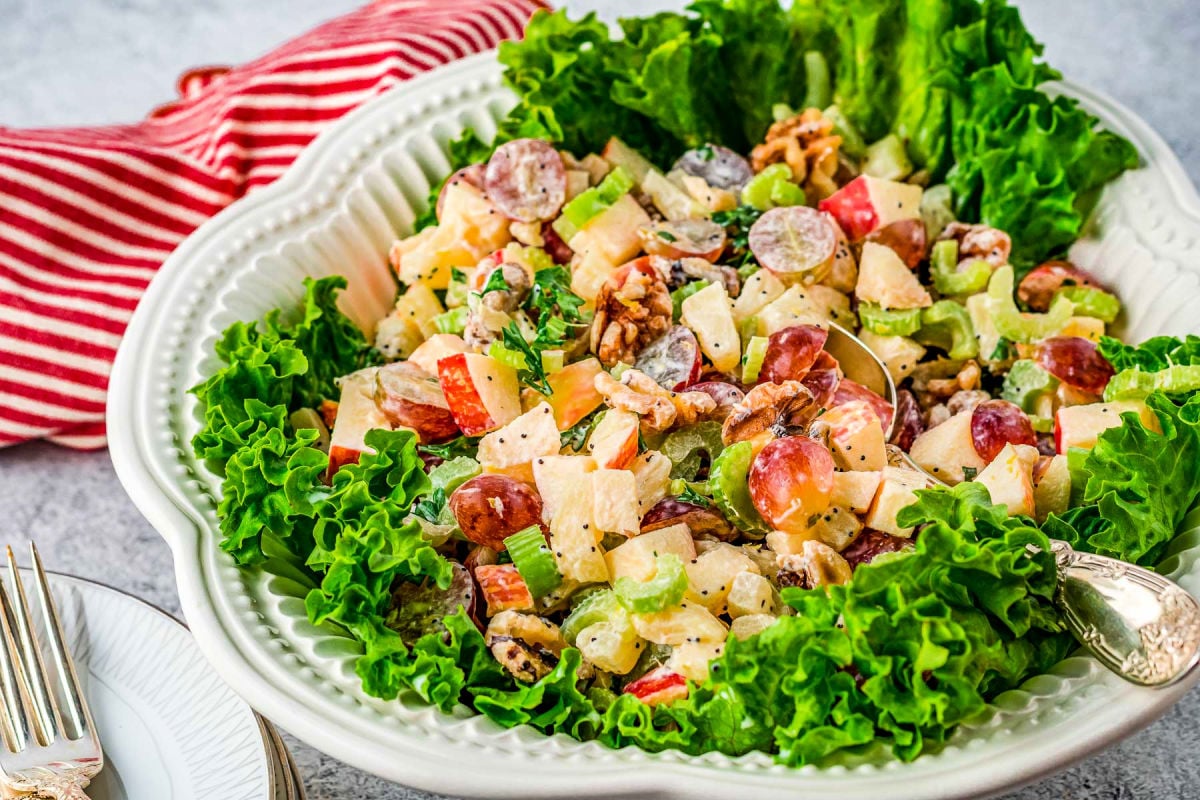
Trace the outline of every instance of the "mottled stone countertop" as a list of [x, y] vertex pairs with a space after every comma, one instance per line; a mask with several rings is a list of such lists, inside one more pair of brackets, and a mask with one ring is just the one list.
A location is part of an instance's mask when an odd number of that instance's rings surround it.
[[[353, 0], [0, 0], [0, 125], [17, 127], [131, 121], [172, 96], [175, 75], [192, 65], [246, 61], [320, 21], [356, 6]], [[1194, 180], [1200, 181], [1200, 19], [1195, 0], [1157, 0], [1153, 3], [1131, 3], [1124, 0], [1018, 0], [1030, 28], [1047, 44], [1047, 58], [1073, 80], [1108, 92], [1143, 116], [1174, 148]], [[0, 451], [1, 540], [16, 544], [34, 536], [51, 567], [106, 582], [134, 593], [178, 615], [179, 608], [168, 547], [132, 506], [118, 482], [106, 453], [74, 453], [41, 443]], [[1194, 691], [1162, 719], [1118, 745], [1053, 778], [1010, 795], [1008, 800], [1079, 798], [1145, 798], [1187, 800], [1200, 796], [1200, 763], [1194, 746], [1200, 739], [1200, 691]], [[379, 780], [289, 739], [312, 799], [414, 800], [431, 796]], [[662, 0], [567, 2], [570, 7], [603, 9], [607, 15], [675, 6]]]

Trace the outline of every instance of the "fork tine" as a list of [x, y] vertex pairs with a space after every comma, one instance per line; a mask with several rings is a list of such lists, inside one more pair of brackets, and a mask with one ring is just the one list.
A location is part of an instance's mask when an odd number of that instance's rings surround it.
[[64, 642], [64, 636], [58, 613], [40, 556], [35, 544], [31, 542], [30, 549], [37, 593], [42, 609], [49, 647], [61, 680], [66, 707], [60, 710], [70, 718], [72, 729], [67, 735], [72, 739], [90, 735], [95, 737], [95, 729], [87, 702], [82, 692], [73, 660]]
[[9, 749], [13, 752], [19, 752], [25, 749], [29, 743], [30, 721], [26, 714], [27, 696], [23, 668], [17, 649], [17, 643], [12, 633], [12, 611], [7, 592], [0, 580], [0, 640], [0, 686], [2, 690], [4, 707], [4, 731]]
[[48, 745], [62, 729], [61, 720], [47, 686], [47, 674], [34, 628], [20, 572], [12, 548], [6, 547], [10, 582], [10, 600], [13, 607], [15, 627], [35, 718], [43, 741]]

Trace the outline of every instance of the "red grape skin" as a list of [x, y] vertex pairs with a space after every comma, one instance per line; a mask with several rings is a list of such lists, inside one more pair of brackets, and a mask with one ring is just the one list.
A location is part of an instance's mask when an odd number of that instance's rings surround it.
[[907, 452], [911, 447], [913, 442], [925, 429], [924, 419], [920, 407], [911, 391], [901, 388], [897, 393], [897, 406], [896, 413], [897, 425], [892, 435], [891, 442]]
[[822, 350], [811, 367], [800, 381], [812, 393], [816, 404], [818, 408], [828, 408], [832, 406], [838, 385], [843, 377], [837, 360], [826, 351]]
[[1028, 416], [1017, 406], [1009, 401], [994, 399], [982, 403], [972, 411], [971, 426], [972, 439], [976, 451], [983, 460], [990, 463], [1003, 449], [1006, 444], [1037, 446], [1037, 439]]
[[1017, 298], [1035, 311], [1044, 311], [1048, 309], [1056, 292], [1064, 286], [1081, 286], [1105, 289], [1104, 285], [1089, 273], [1065, 261], [1054, 260], [1042, 264], [1030, 271], [1021, 281], [1017, 289]]
[[475, 477], [462, 484], [450, 497], [449, 504], [459, 526], [468, 540], [498, 551], [506, 550], [503, 539], [531, 525], [540, 525], [543, 505], [539, 494], [530, 486], [513, 478], [502, 475], [488, 474]]
[[1036, 347], [1036, 361], [1041, 367], [1072, 388], [1098, 395], [1102, 394], [1109, 381], [1115, 373], [1114, 367], [1100, 354], [1096, 343], [1081, 337], [1057, 336], [1043, 340]]
[[748, 486], [754, 506], [775, 529], [789, 533], [801, 533], [808, 529], [811, 518], [825, 511], [829, 507], [833, 488], [834, 463], [828, 450], [818, 442], [803, 436], [793, 436], [773, 440], [754, 458], [748, 477]]
[[925, 257], [927, 246], [927, 239], [925, 225], [921, 219], [907, 219], [891, 223], [868, 234], [865, 240], [886, 246], [895, 251], [911, 270], [916, 270]]
[[781, 383], [787, 380], [801, 380], [816, 361], [823, 348], [828, 335], [827, 331], [815, 325], [798, 325], [782, 329], [770, 335], [765, 356], [759, 374], [759, 382]]
[[723, 381], [704, 381], [687, 386], [687, 391], [702, 392], [709, 395], [716, 403], [716, 408], [709, 418], [723, 420], [731, 413], [733, 406], [744, 398], [745, 392], [737, 386], [731, 383]]
[[699, 379], [702, 365], [701, 352], [695, 335], [687, 327], [675, 325], [660, 337], [647, 345], [638, 355], [635, 366], [669, 391], [681, 391]]
[[722, 540], [734, 539], [734, 531], [722, 514], [714, 508], [702, 506], [682, 501], [674, 497], [666, 497], [654, 505], [641, 519], [641, 529], [643, 533], [681, 523], [687, 525], [694, 536], [710, 535]]
[[892, 405], [879, 395], [867, 388], [847, 378], [843, 378], [839, 383], [833, 399], [833, 406], [860, 400], [869, 402], [876, 413], [885, 432], [891, 427], [894, 410]]

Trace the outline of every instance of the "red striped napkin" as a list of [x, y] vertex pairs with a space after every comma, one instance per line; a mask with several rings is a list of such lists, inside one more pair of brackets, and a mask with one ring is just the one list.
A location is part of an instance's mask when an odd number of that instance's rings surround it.
[[111, 364], [125, 326], [146, 285], [167, 256], [198, 225], [246, 193], [277, 179], [314, 135], [348, 111], [385, 90], [431, 68], [520, 36], [527, 17], [543, 4], [536, 0], [382, 0], [317, 28], [256, 61], [237, 68], [207, 68], [190, 72], [179, 80], [179, 98], [138, 124], [93, 128], [38, 130], [0, 129], [0, 447], [40, 437], [81, 450], [104, 447], [104, 398]]

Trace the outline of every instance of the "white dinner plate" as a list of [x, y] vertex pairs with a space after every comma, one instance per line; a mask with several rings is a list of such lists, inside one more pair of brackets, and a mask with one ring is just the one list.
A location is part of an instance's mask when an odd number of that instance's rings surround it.
[[[978, 798], [1041, 778], [1139, 729], [1162, 714], [1200, 679], [1200, 673], [1167, 690], [1146, 690], [1123, 683], [1086, 656], [1073, 657], [998, 698], [987, 717], [958, 730], [948, 743], [910, 763], [899, 763], [880, 747], [798, 769], [781, 768], [767, 754], [686, 756], [677, 752], [652, 753], [544, 736], [526, 727], [506, 730], [463, 709], [443, 715], [408, 695], [388, 703], [366, 696], [354, 671], [355, 645], [334, 631], [309, 625], [304, 614], [304, 581], [238, 569], [218, 545], [219, 479], [195, 459], [188, 442], [201, 425], [200, 408], [186, 390], [218, 367], [212, 346], [225, 326], [298, 301], [303, 277], [342, 273], [351, 281], [341, 306], [366, 329], [389, 310], [395, 292], [385, 253], [394, 238], [407, 233], [432, 184], [449, 170], [443, 147], [466, 124], [487, 137], [512, 102], [493, 54], [480, 54], [407, 82], [344, 118], [316, 140], [281, 180], [232, 206], [196, 231], [164, 264], [132, 319], [112, 373], [108, 411], [111, 456], [126, 490], [173, 549], [183, 609], [201, 649], [224, 678], [255, 707], [318, 749], [391, 780], [446, 794], [524, 797], [658, 796], [727, 798], [731, 796], [857, 799]], [[1105, 189], [1087, 239], [1074, 248], [1072, 258], [1112, 285], [1125, 301], [1128, 336], [1200, 333], [1200, 201], [1175, 157], [1158, 136], [1126, 109], [1098, 94], [1064, 83], [1058, 90], [1078, 97], [1110, 127], [1132, 139], [1145, 163]], [[1181, 538], [1164, 568], [1194, 594], [1200, 594], [1199, 533]]]
[[[294, 783], [283, 758], [291, 759], [285, 748], [280, 754], [268, 738], [273, 732], [219, 677], [204, 659], [187, 629], [168, 614], [124, 592], [76, 577], [53, 573], [49, 577], [66, 638], [73, 653], [105, 752], [105, 767], [87, 790], [91, 800], [265, 800], [297, 795], [277, 794]], [[28, 588], [32, 586], [32, 573], [22, 570]]]

